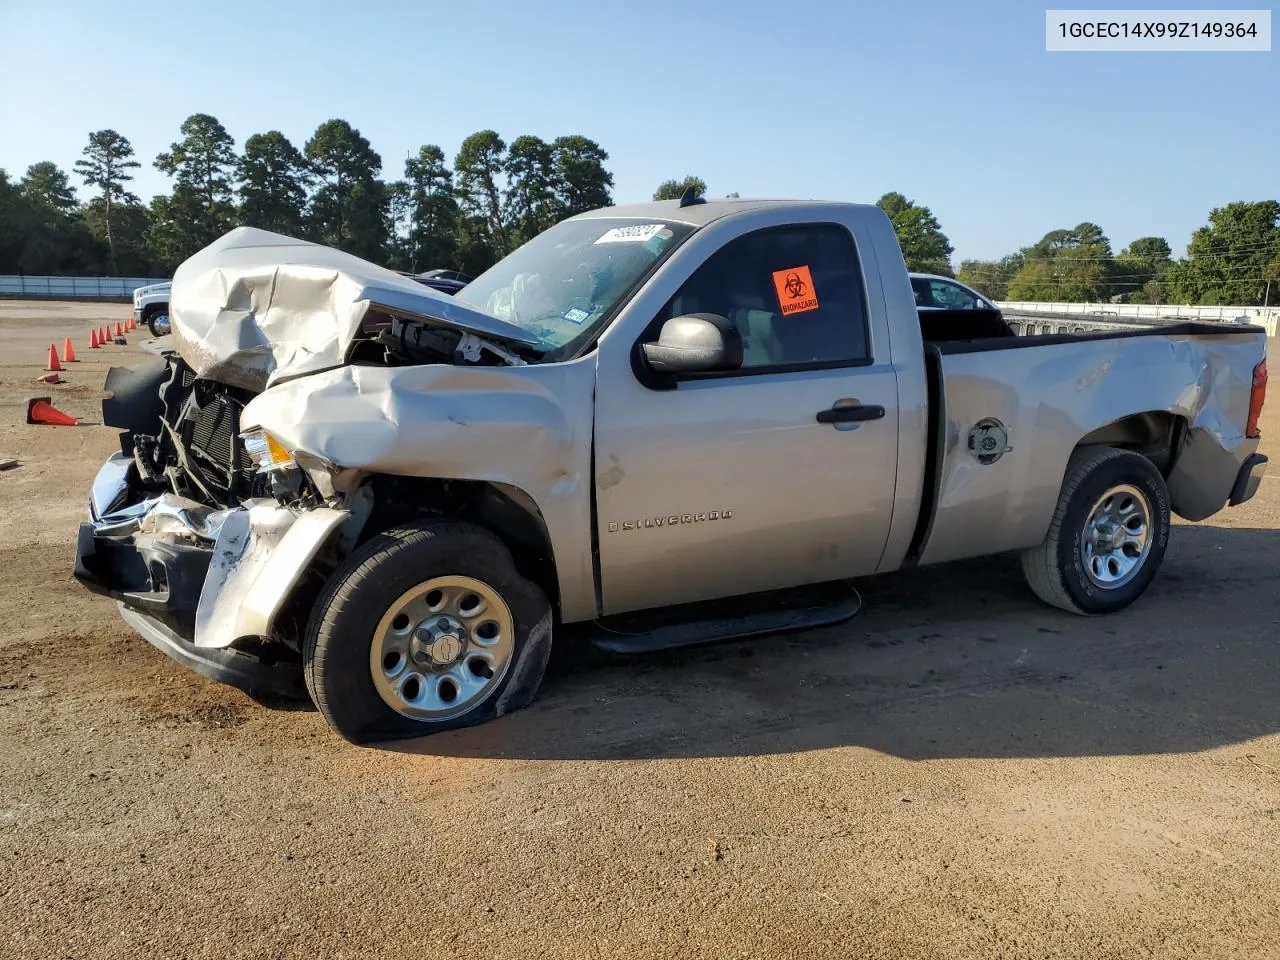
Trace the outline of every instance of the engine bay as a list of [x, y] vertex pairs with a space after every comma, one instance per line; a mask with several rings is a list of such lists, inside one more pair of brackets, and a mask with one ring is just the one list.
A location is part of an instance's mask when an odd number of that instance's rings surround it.
[[176, 353], [167, 353], [160, 364], [149, 364], [135, 369], [113, 368], [108, 374], [105, 387], [113, 395], [103, 402], [104, 424], [125, 430], [120, 436], [122, 454], [131, 458], [130, 488], [143, 499], [167, 492], [214, 507], [234, 506], [248, 498], [270, 496], [270, 478], [259, 474], [246, 455], [239, 435], [242, 410], [254, 395], [247, 390], [198, 377]]

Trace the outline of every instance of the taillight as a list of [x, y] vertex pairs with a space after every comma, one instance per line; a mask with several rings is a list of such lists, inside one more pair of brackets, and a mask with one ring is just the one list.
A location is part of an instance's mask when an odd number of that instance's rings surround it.
[[1265, 358], [1253, 370], [1252, 384], [1245, 435], [1248, 438], [1260, 438], [1259, 421], [1265, 399], [1266, 389], [1268, 378], [1267, 364]]

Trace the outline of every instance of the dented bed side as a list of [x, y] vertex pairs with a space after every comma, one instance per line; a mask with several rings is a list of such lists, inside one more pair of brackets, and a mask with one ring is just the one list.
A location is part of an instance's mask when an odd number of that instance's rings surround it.
[[[1167, 475], [1172, 509], [1187, 520], [1202, 520], [1226, 506], [1241, 465], [1257, 450], [1259, 440], [1245, 437], [1252, 372], [1266, 352], [1262, 332], [1249, 329], [1231, 333], [1146, 335], [1043, 344], [1031, 342], [1001, 348], [941, 353], [942, 437], [935, 517], [919, 561], [926, 564], [1036, 546], [1046, 536], [1071, 453], [1091, 434], [1125, 417], [1145, 413], [1171, 414], [1185, 423], [1184, 440]], [[995, 421], [995, 448], [982, 463], [977, 451], [969, 450], [971, 431], [985, 421]]]

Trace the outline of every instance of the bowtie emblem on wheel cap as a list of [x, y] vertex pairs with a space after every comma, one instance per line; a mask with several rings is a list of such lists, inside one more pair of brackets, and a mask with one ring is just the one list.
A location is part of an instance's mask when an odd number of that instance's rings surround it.
[[419, 663], [436, 667], [443, 667], [455, 662], [464, 651], [465, 644], [462, 638], [460, 626], [446, 616], [435, 620], [429, 620], [418, 628], [411, 644], [412, 658]]

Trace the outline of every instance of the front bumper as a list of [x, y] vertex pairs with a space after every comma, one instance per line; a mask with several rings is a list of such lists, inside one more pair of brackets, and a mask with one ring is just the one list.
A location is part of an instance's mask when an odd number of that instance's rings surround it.
[[201, 592], [213, 553], [212, 545], [169, 543], [151, 538], [106, 535], [90, 520], [79, 526], [74, 572], [76, 579], [92, 592], [107, 596], [150, 617], [178, 635], [193, 638], [196, 613]]
[[179, 663], [210, 679], [238, 688], [254, 696], [268, 696], [303, 700], [308, 696], [300, 662], [296, 660], [280, 660], [269, 662], [237, 649], [200, 648], [171, 630], [162, 622], [122, 603], [119, 610], [123, 619], [147, 641]]
[[130, 459], [117, 453], [101, 468], [90, 499], [89, 518], [78, 530], [74, 575], [90, 591], [116, 599], [124, 619], [147, 640], [173, 658], [207, 676], [259, 695], [305, 696], [298, 657], [285, 645], [271, 640], [276, 619], [321, 547], [349, 514], [341, 510], [321, 508], [295, 512], [272, 501], [251, 501], [240, 507], [216, 511], [167, 495], [127, 505]]
[[195, 545], [165, 553], [138, 546], [130, 540], [96, 534], [93, 522], [84, 522], [79, 528], [74, 576], [91, 591], [116, 599], [122, 618], [147, 641], [178, 662], [204, 676], [234, 686], [254, 696], [270, 696], [294, 699], [307, 697], [300, 660], [284, 658], [271, 659], [233, 646], [222, 648], [197, 646], [193, 640], [195, 615], [214, 548]]

